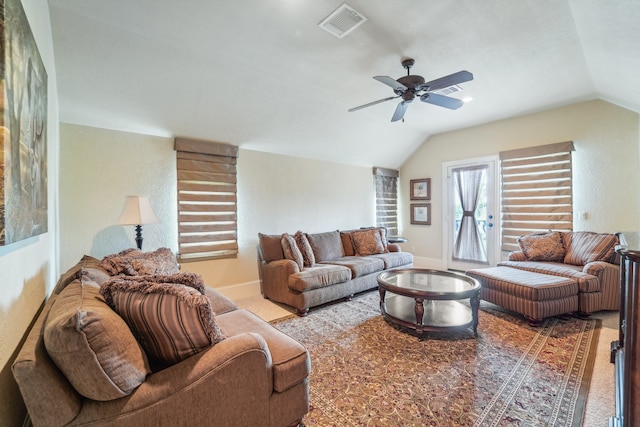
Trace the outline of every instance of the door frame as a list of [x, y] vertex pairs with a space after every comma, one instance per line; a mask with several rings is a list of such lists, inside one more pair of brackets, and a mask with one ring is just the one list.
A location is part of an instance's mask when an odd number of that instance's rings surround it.
[[[501, 232], [500, 209], [500, 188], [499, 155], [487, 156], [443, 162], [442, 167], [442, 202], [442, 234], [443, 248], [442, 256], [444, 268], [449, 270], [451, 261], [449, 255], [450, 250], [452, 243], [450, 233], [450, 226], [453, 219], [449, 217], [449, 212], [450, 194], [449, 190], [450, 180], [448, 173], [448, 168], [458, 167], [473, 166], [478, 164], [493, 163], [494, 200], [492, 206], [487, 205], [487, 209], [493, 211], [493, 226], [491, 229], [491, 235], [487, 232], [488, 246], [489, 249], [489, 238], [493, 244], [493, 250], [491, 254], [487, 250], [487, 257], [490, 263], [484, 267], [494, 267], [501, 258], [501, 249], [500, 240]], [[478, 263], [478, 269], [484, 266]]]

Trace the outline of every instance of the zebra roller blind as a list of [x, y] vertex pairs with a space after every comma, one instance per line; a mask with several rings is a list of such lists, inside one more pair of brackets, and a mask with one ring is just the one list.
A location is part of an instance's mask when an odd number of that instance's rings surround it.
[[373, 170], [375, 189], [376, 207], [376, 225], [380, 227], [386, 227], [389, 236], [394, 236], [398, 234], [398, 219], [397, 196], [398, 180], [399, 172], [396, 170], [374, 167]]
[[238, 154], [238, 147], [226, 144], [181, 138], [175, 138], [177, 174], [177, 188], [179, 260], [183, 262], [195, 260], [229, 258], [235, 258], [238, 252], [237, 233], [237, 221], [236, 166]]
[[502, 227], [502, 251], [520, 250], [516, 240], [522, 235], [534, 232], [542, 232], [550, 230], [561, 231], [571, 231], [573, 226], [572, 169], [572, 153], [575, 149], [572, 141], [500, 152], [501, 183]]

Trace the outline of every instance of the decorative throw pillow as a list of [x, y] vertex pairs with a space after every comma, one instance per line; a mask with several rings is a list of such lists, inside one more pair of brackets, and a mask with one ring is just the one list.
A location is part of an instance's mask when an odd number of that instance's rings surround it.
[[152, 275], [134, 276], [126, 277], [126, 280], [134, 282], [164, 283], [171, 284], [178, 284], [194, 288], [202, 294], [206, 293], [206, 287], [201, 275], [191, 272], [181, 272], [173, 275]]
[[535, 233], [522, 236], [516, 240], [525, 256], [530, 260], [535, 261], [563, 262], [565, 255], [565, 248], [563, 244], [562, 236], [560, 232], [549, 232], [545, 233]]
[[106, 401], [120, 398], [129, 394], [145, 380], [147, 374], [151, 372], [144, 352], [124, 320], [108, 306], [100, 294], [98, 285], [84, 278], [84, 283], [77, 279], [65, 287], [56, 298], [48, 315], [44, 330], [44, 342], [47, 352], [56, 365], [78, 392], [91, 400]]
[[580, 232], [564, 233], [564, 245], [567, 248], [564, 263], [575, 265], [584, 265], [590, 262], [599, 261], [609, 262], [612, 258], [614, 254], [615, 247], [619, 242], [617, 236], [613, 234], [578, 231]]
[[293, 236], [292, 236], [287, 233], [283, 233], [281, 237], [281, 243], [284, 254], [286, 259], [293, 260], [298, 265], [299, 269], [304, 269], [304, 264], [303, 257], [301, 253]]
[[169, 248], [160, 248], [152, 252], [142, 252], [136, 249], [129, 249], [116, 254], [106, 256], [101, 262], [101, 266], [112, 275], [117, 275], [122, 274], [130, 276], [160, 274], [168, 275], [179, 273], [179, 266], [175, 256]]
[[100, 291], [106, 301], [125, 321], [154, 364], [154, 368], [163, 368], [187, 358], [223, 340], [226, 336], [216, 323], [210, 299], [194, 288], [180, 284], [160, 283], [130, 280], [126, 277], [118, 277], [110, 280], [101, 286]]
[[313, 267], [315, 264], [315, 257], [313, 251], [309, 242], [305, 234], [301, 231], [297, 231], [294, 236], [294, 238], [301, 253], [303, 259], [303, 263], [304, 267]]
[[76, 279], [80, 278], [81, 273], [82, 269], [86, 267], [90, 267], [101, 268], [100, 263], [101, 261], [95, 258], [88, 255], [84, 255], [78, 263], [69, 269], [59, 277], [58, 281], [52, 293], [54, 294], [58, 294], [70, 283]]
[[389, 251], [388, 246], [388, 231], [386, 227], [377, 227], [377, 229], [380, 233], [382, 242], [386, 253]]
[[80, 271], [80, 279], [83, 276], [99, 285], [100, 285], [111, 278], [107, 271], [100, 267], [96, 268], [92, 267], [83, 267]]
[[377, 229], [367, 229], [365, 230], [355, 231], [351, 233], [351, 236], [356, 256], [362, 256], [385, 253], [385, 249], [381, 237], [381, 232]]
[[340, 231], [340, 235], [345, 256], [355, 256], [355, 252], [353, 246], [353, 244], [351, 238], [351, 232], [355, 231], [353, 230], [348, 230], [346, 231]]

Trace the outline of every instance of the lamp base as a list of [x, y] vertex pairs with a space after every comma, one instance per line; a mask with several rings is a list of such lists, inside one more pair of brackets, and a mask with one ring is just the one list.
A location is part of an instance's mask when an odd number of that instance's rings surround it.
[[142, 244], [143, 240], [142, 235], [142, 226], [140, 225], [136, 225], [135, 230], [136, 228], [136, 238], [137, 248], [140, 250], [142, 250]]

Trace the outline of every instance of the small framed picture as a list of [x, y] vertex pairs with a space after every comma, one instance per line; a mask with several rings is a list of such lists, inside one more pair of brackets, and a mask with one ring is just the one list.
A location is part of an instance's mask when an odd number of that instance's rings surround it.
[[410, 204], [410, 223], [418, 225], [431, 225], [431, 203], [425, 204]]
[[410, 200], [430, 200], [430, 178], [426, 178], [424, 179], [416, 179], [410, 180]]

